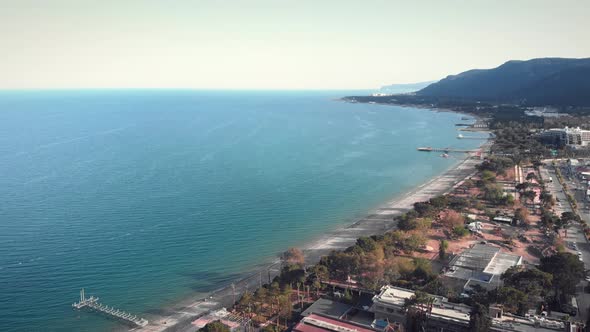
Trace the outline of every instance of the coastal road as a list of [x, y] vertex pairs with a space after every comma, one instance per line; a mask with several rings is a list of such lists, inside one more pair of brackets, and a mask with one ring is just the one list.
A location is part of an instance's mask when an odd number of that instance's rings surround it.
[[[545, 181], [546, 188], [555, 198], [559, 200], [554, 209], [555, 214], [559, 216], [564, 212], [571, 212], [572, 208], [567, 200], [566, 194], [564, 189], [557, 179], [555, 171], [551, 165], [540, 167], [541, 176]], [[590, 269], [590, 245], [586, 239], [580, 224], [574, 223], [569, 227], [566, 238], [564, 238], [567, 249], [572, 253], [577, 255], [577, 251], [581, 252], [583, 261], [586, 269]], [[590, 294], [584, 292], [584, 287], [588, 286], [588, 282], [582, 281], [578, 286], [578, 292], [576, 298], [579, 308], [578, 315], [574, 318], [579, 321], [586, 322], [588, 318], [588, 311], [590, 307]], [[568, 179], [568, 187], [572, 188], [580, 184], [571, 183]], [[582, 201], [579, 201], [580, 206], [586, 204]], [[549, 183], [549, 176], [554, 180]], [[577, 250], [573, 249], [575, 244]], [[566, 174], [562, 169], [562, 174]]]

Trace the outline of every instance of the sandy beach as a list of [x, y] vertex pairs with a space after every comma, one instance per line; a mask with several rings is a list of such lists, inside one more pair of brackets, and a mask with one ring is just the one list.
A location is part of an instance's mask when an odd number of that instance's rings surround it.
[[[466, 154], [464, 159], [440, 175], [419, 186], [408, 192], [400, 194], [393, 199], [363, 218], [348, 226], [333, 231], [311, 242], [303, 247], [307, 263], [312, 264], [316, 263], [320, 257], [327, 254], [332, 250], [343, 249], [353, 245], [358, 237], [372, 235], [395, 229], [396, 225], [393, 217], [412, 209], [414, 203], [427, 200], [435, 196], [447, 193], [460, 183], [475, 173], [475, 166], [480, 163], [480, 158]], [[214, 309], [231, 306], [234, 298], [239, 298], [239, 294], [247, 290], [252, 291], [278, 274], [280, 262], [263, 265], [241, 280], [237, 280], [232, 284], [211, 293], [207, 298], [200, 297], [187, 300], [173, 307], [162, 309], [161, 312], [150, 318], [150, 325], [135, 331], [155, 332], [160, 331], [193, 331], [197, 329], [190, 324], [195, 319]], [[482, 147], [487, 144], [483, 142]]]

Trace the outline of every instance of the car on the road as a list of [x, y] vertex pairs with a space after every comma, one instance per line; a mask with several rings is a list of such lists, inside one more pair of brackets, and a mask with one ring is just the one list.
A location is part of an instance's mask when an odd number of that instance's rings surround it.
[[584, 279], [589, 282], [590, 282], [590, 276], [588, 276]]
[[565, 304], [561, 306], [561, 311], [570, 315], [571, 316], [576, 316], [578, 312], [578, 308], [570, 304]]

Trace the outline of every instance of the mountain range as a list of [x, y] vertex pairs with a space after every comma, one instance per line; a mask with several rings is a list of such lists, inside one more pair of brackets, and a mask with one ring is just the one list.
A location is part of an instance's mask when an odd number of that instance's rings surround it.
[[442, 97], [481, 101], [518, 103], [531, 106], [548, 105], [573, 106], [590, 106], [590, 58], [577, 59], [557, 58], [540, 58], [524, 61], [511, 60], [494, 69], [474, 69], [455, 75], [451, 75], [416, 92], [419, 96]]

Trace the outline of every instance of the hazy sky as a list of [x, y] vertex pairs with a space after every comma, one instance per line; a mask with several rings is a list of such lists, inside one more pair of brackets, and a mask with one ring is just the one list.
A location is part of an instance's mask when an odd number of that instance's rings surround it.
[[437, 79], [472, 68], [491, 68], [511, 59], [526, 59], [538, 57], [590, 57], [590, 1], [497, 0], [493, 1], [413, 1], [343, 0], [335, 1], [309, 0], [161, 0], [87, 0], [0, 0], [0, 88], [168, 87], [265, 89], [374, 88], [385, 84], [414, 82]]

